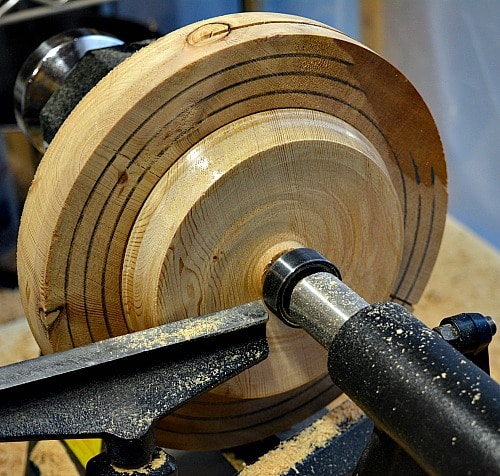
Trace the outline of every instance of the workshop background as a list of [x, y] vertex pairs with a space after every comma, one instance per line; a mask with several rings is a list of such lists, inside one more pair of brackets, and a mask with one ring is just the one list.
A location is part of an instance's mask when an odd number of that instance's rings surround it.
[[[434, 274], [422, 303], [415, 311], [419, 317], [431, 319], [482, 303], [483, 307], [475, 310], [486, 313], [499, 309], [495, 289], [500, 277], [500, 194], [500, 82], [500, 2], [493, 0], [421, 0], [417, 2], [410, 0], [273, 0], [251, 1], [229, 0], [122, 0], [107, 2], [100, 0], [45, 0], [33, 1], [0, 0], [0, 286], [16, 287], [15, 251], [18, 227], [22, 205], [39, 157], [16, 128], [13, 111], [12, 90], [17, 72], [27, 55], [43, 41], [55, 33], [78, 26], [96, 27], [114, 34], [128, 41], [164, 34], [195, 21], [246, 9], [290, 13], [308, 17], [331, 25], [368, 45], [398, 67], [412, 81], [431, 109], [442, 137], [448, 165], [449, 185], [449, 213], [459, 221], [451, 220]], [[37, 351], [33, 340], [26, 346], [26, 324], [21, 322], [22, 310], [18, 301], [9, 294], [0, 294], [0, 325], [5, 314], [10, 322], [1, 329], [0, 356], [19, 359], [33, 357]], [[463, 273], [478, 285], [473, 289], [457, 278]]]

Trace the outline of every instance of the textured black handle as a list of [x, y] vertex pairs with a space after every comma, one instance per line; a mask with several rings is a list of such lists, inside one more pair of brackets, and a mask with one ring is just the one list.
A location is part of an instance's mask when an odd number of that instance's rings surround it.
[[500, 387], [486, 374], [446, 342], [436, 333], [424, 325], [403, 307], [393, 303], [379, 303], [361, 310], [344, 324], [330, 346], [328, 367], [333, 381], [374, 421], [375, 425], [390, 436], [430, 474], [500, 474]]

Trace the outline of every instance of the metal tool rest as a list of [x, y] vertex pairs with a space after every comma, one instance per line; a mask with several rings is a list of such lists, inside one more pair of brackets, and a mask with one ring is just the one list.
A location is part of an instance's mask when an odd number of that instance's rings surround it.
[[105, 441], [107, 451], [89, 462], [86, 474], [99, 476], [122, 474], [114, 468], [141, 468], [142, 474], [163, 475], [176, 473], [174, 459], [155, 445], [153, 425], [161, 417], [173, 411], [200, 393], [209, 390], [245, 369], [263, 360], [268, 352], [265, 330], [267, 314], [261, 302], [255, 302], [237, 308], [142, 331], [62, 352], [49, 355], [0, 368], [0, 440], [5, 441], [98, 437]]

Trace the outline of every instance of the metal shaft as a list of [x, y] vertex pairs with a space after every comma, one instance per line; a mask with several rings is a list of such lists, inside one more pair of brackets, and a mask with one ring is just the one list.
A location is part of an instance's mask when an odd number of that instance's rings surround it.
[[328, 349], [330, 345], [344, 323], [352, 316], [362, 309], [368, 306], [367, 302], [331, 273], [320, 272], [304, 278], [296, 285], [292, 292], [289, 307], [289, 318], [293, 323], [302, 327], [323, 346]]

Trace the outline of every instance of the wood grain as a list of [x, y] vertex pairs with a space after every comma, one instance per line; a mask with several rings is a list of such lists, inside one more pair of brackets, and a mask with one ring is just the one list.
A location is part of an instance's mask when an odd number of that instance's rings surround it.
[[[123, 296], [128, 327], [133, 330], [204, 314], [260, 299], [265, 270], [276, 257], [293, 248], [311, 247], [330, 257], [342, 270], [345, 281], [353, 288], [363, 290], [368, 300], [387, 299], [399, 269], [402, 250], [402, 221], [399, 203], [384, 163], [376, 151], [356, 130], [332, 116], [303, 109], [279, 109], [242, 118], [212, 133], [178, 159], [153, 189], [135, 222], [128, 244], [123, 269]], [[274, 319], [267, 325], [271, 358], [213, 391], [230, 397], [255, 398], [278, 394], [301, 386], [324, 375], [324, 368], [316, 362], [325, 353], [311, 337]], [[358, 273], [363, 266], [370, 268], [371, 273]]]
[[[58, 351], [174, 319], [182, 318], [257, 296], [264, 266], [280, 252], [298, 245], [313, 245], [338, 264], [353, 287], [371, 301], [390, 296], [410, 306], [420, 297], [436, 258], [446, 213], [446, 169], [440, 140], [430, 113], [416, 91], [400, 72], [371, 51], [336, 30], [313, 21], [284, 15], [255, 13], [227, 16], [185, 27], [145, 47], [112, 71], [81, 101], [56, 135], [41, 163], [29, 193], [21, 225], [19, 245], [19, 281], [24, 305], [32, 330], [44, 352]], [[261, 368], [245, 374], [197, 403], [199, 412], [180, 423], [173, 416], [162, 436], [168, 446], [207, 448], [238, 444], [284, 427], [323, 406], [336, 392], [327, 384], [319, 394], [301, 396], [303, 388], [324, 381], [325, 370], [314, 363], [315, 345], [305, 335], [273, 321], [269, 326], [274, 355]], [[232, 406], [232, 415], [215, 428], [211, 416], [214, 397], [218, 405]], [[253, 432], [237, 425], [238, 415], [251, 415]]]

